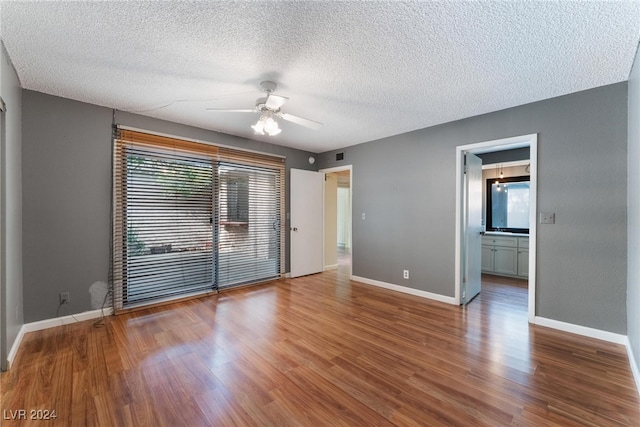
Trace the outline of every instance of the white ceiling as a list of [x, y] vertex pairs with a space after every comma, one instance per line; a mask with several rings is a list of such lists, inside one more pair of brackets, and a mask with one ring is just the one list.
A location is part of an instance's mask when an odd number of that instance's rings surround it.
[[[6, 2], [1, 3], [1, 35], [23, 88], [250, 138], [317, 152], [322, 152], [539, 100], [627, 80], [640, 36], [640, 1], [597, 1], [401, 2], [391, 1], [363, 2], [229, 2]], [[291, 98], [282, 111], [325, 123], [321, 130], [316, 131], [281, 121], [282, 133], [274, 137], [253, 135], [250, 126], [259, 118], [257, 113], [209, 113], [206, 108], [253, 108], [261, 79], [279, 83], [276, 93]]]

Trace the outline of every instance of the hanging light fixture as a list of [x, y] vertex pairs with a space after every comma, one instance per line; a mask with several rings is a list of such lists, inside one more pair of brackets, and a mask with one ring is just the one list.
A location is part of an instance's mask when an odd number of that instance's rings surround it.
[[501, 191], [500, 182], [498, 178], [498, 166], [496, 163], [496, 181], [493, 183], [497, 186], [496, 189], [497, 191]]
[[503, 170], [502, 168], [502, 164], [500, 164], [500, 171], [499, 178], [502, 179], [504, 178]]
[[264, 135], [264, 121], [262, 116], [261, 116], [256, 124], [251, 126], [255, 133], [256, 134]]
[[279, 128], [278, 124], [273, 117], [272, 112], [268, 110], [264, 110], [261, 116], [256, 124], [251, 126], [255, 133], [255, 134], [264, 135], [265, 131], [269, 136], [274, 136], [280, 133], [281, 129]]

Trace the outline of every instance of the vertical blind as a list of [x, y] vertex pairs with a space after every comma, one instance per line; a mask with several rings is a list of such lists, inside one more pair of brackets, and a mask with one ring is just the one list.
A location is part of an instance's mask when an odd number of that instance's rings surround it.
[[284, 270], [284, 230], [281, 218], [284, 208], [284, 158], [181, 140], [118, 128], [114, 146], [112, 272], [110, 281], [115, 311], [155, 302], [213, 291], [220, 288], [277, 278]]

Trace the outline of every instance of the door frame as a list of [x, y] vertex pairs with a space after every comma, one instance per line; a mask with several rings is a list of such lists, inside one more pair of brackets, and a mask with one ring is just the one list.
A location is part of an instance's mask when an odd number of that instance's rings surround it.
[[[3, 155], [6, 151], [5, 142], [6, 138], [5, 121], [5, 108], [0, 108], [0, 372], [9, 369], [8, 355], [7, 328], [6, 329], [8, 307], [6, 300], [6, 271], [5, 258], [6, 244], [4, 235], [6, 227], [5, 185], [6, 181], [5, 170]], [[4, 101], [0, 96], [0, 107], [5, 105]], [[19, 342], [17, 337], [15, 342]]]
[[537, 133], [481, 142], [463, 145], [456, 147], [456, 202], [455, 225], [455, 303], [461, 305], [462, 273], [462, 262], [463, 238], [464, 204], [462, 199], [464, 194], [464, 153], [480, 154], [526, 147], [530, 148], [530, 202], [529, 255], [528, 298], [528, 322], [533, 323], [535, 318], [536, 274], [537, 209], [537, 156], [538, 146]]
[[[326, 178], [326, 174], [336, 172], [346, 171], [348, 170], [350, 174], [350, 186], [349, 199], [351, 215], [349, 219], [351, 232], [351, 241], [350, 256], [351, 260], [349, 264], [349, 277], [351, 278], [353, 274], [353, 250], [354, 246], [353, 231], [353, 202], [352, 204], [353, 196], [353, 165], [345, 165], [336, 167], [321, 169], [318, 171], [323, 173]], [[325, 214], [325, 196], [324, 192], [325, 190], [325, 186], [323, 186], [323, 224], [326, 219], [324, 216]], [[323, 266], [326, 265], [324, 257], [325, 251], [325, 237], [323, 232]]]

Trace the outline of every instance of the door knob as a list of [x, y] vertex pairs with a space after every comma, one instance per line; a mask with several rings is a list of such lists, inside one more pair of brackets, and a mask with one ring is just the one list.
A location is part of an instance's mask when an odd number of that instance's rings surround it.
[[297, 227], [293, 227], [292, 229], [294, 232], [298, 231], [298, 228]]

